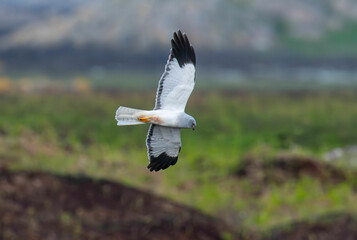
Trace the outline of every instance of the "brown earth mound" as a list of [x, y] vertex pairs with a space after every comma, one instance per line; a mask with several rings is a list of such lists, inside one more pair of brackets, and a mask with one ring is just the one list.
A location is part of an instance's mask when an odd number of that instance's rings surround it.
[[266, 240], [303, 240], [307, 239], [322, 240], [353, 240], [357, 239], [357, 219], [349, 214], [338, 214], [332, 215], [322, 216], [309, 222], [310, 221], [301, 222], [297, 222], [289, 225], [285, 227], [281, 227], [272, 231], [271, 235], [263, 239]]
[[220, 239], [230, 233], [227, 227], [219, 221], [195, 210], [154, 195], [115, 183], [107, 181], [95, 181], [88, 178], [61, 177], [39, 172], [10, 172], [6, 170], [0, 170], [0, 239], [15, 239], [28, 240], [49, 239], [53, 240], [62, 239], [174, 239]]
[[304, 176], [308, 176], [319, 180], [325, 183], [339, 183], [346, 180], [348, 176], [344, 171], [332, 165], [311, 157], [307, 157], [295, 155], [278, 155], [268, 160], [259, 159], [251, 156], [244, 158], [236, 174], [238, 177], [247, 178], [255, 182], [262, 184], [271, 182], [282, 183], [290, 179], [298, 179]]
[[292, 240], [315, 239], [319, 240], [346, 239], [357, 239], [357, 219], [347, 214], [343, 215], [323, 216], [312, 221], [299, 222], [276, 228], [263, 236], [258, 233], [238, 237], [227, 226], [217, 219], [204, 215], [198, 211], [173, 202], [169, 200], [116, 183], [101, 180], [97, 181], [84, 177], [79, 178], [56, 176], [47, 173], [37, 172], [10, 172], [0, 168], [0, 240], [7, 240], [70, 239], [179, 239], [222, 239]]

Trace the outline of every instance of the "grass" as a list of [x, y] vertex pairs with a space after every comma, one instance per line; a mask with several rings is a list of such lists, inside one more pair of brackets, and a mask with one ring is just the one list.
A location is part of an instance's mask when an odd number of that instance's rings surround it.
[[[254, 229], [265, 229], [291, 220], [314, 216], [317, 214], [338, 211], [356, 212], [357, 196], [353, 181], [349, 180], [335, 185], [322, 183], [311, 178], [289, 179], [282, 185], [271, 183], [258, 195], [254, 190], [254, 184], [247, 179], [239, 179], [234, 176], [242, 158], [248, 154], [260, 154], [273, 155], [281, 151], [314, 156], [320, 159], [325, 152], [333, 148], [356, 144], [357, 134], [357, 97], [354, 92], [302, 93], [287, 94], [281, 93], [229, 93], [196, 92], [189, 101], [187, 112], [195, 117], [198, 124], [196, 131], [182, 130], [182, 149], [177, 165], [159, 173], [150, 173], [146, 170], [147, 160], [145, 141], [147, 126], [139, 126], [117, 127], [114, 118], [115, 109], [120, 105], [146, 109], [152, 109], [154, 100], [154, 92], [142, 92], [120, 93], [113, 95], [93, 93], [78, 95], [71, 94], [9, 95], [0, 95], [0, 145], [0, 161], [15, 170], [24, 169], [49, 171], [61, 174], [84, 174], [96, 178], [106, 178], [153, 192], [197, 208], [207, 213], [221, 217], [233, 225], [238, 224]], [[338, 167], [347, 168], [352, 167], [347, 163]], [[63, 221], [69, 221], [64, 214]]]

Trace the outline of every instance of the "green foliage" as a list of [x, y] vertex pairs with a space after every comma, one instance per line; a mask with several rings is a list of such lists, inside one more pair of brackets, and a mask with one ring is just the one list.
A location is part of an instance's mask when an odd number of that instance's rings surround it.
[[[357, 194], [353, 191], [355, 178], [336, 185], [324, 185], [311, 178], [288, 180], [282, 186], [270, 182], [257, 196], [256, 187], [249, 179], [238, 179], [235, 175], [243, 156], [250, 152], [270, 157], [279, 151], [292, 152], [296, 154], [308, 154], [318, 157], [332, 148], [356, 144], [357, 134], [357, 96], [352, 92], [330, 93], [305, 93], [288, 95], [280, 93], [260, 94], [253, 93], [241, 94], [231, 94], [197, 93], [191, 98], [187, 107], [187, 112], [195, 117], [198, 124], [196, 131], [182, 130], [182, 150], [177, 165], [159, 173], [150, 173], [146, 170], [147, 160], [145, 141], [147, 126], [143, 125], [123, 127], [117, 127], [114, 118], [115, 111], [119, 105], [147, 109], [153, 108], [154, 93], [135, 92], [137, 93], [121, 93], [111, 96], [96, 93], [80, 95], [63, 94], [53, 95], [48, 94], [16, 96], [14, 95], [0, 96], [0, 143], [3, 147], [0, 151], [0, 161], [14, 169], [28, 169], [43, 170], [63, 174], [85, 174], [97, 178], [106, 178], [151, 191], [198, 208], [205, 212], [219, 216], [234, 222], [239, 220], [244, 226], [264, 228], [296, 218], [313, 216], [314, 214], [337, 210], [356, 211]], [[62, 221], [66, 223], [71, 220], [64, 214]]]
[[317, 40], [303, 39], [292, 37], [287, 34], [281, 34], [280, 41], [283, 47], [287, 50], [293, 51], [297, 53], [302, 54], [313, 56], [324, 56], [328, 55], [341, 56], [354, 56], [357, 52], [356, 42], [357, 40], [356, 22], [346, 22], [342, 29], [327, 31], [322, 37]]

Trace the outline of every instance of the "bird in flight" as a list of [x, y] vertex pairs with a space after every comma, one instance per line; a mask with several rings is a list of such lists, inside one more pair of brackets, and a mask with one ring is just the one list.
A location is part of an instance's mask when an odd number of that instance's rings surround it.
[[195, 84], [195, 71], [196, 59], [194, 50], [187, 37], [187, 35], [179, 30], [173, 34], [173, 38], [171, 41], [171, 51], [164, 72], [159, 81], [156, 97], [156, 103], [153, 110], [141, 110], [120, 106], [116, 112], [115, 118], [118, 126], [129, 125], [135, 125], [149, 123], [151, 124], [148, 131], [146, 142], [149, 161], [147, 168], [151, 171], [157, 171], [165, 169], [172, 165], [176, 164], [181, 147], [181, 128], [196, 129], [196, 122], [193, 117], [185, 113], [185, 108], [186, 104]]

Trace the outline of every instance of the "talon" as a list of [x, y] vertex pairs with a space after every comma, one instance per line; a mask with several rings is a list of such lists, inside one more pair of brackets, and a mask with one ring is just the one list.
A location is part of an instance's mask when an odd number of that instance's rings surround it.
[[140, 120], [138, 121], [145, 122], [150, 122], [151, 118], [152, 117], [143, 117], [138, 119]]

